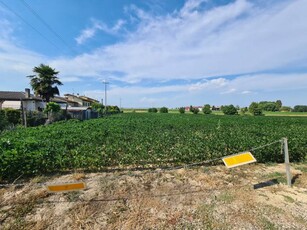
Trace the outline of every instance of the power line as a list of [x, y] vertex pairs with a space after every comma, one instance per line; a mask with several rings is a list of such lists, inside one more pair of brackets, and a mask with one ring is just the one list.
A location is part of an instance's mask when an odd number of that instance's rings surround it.
[[76, 51], [71, 48], [62, 37], [62, 36], [55, 31], [39, 14], [24, 0], [20, 0], [28, 9], [38, 20], [46, 26], [48, 30], [56, 36], [68, 49], [74, 53], [76, 53]]
[[55, 47], [60, 50], [60, 48], [54, 43], [50, 40], [43, 34], [33, 26], [24, 19], [21, 15], [16, 12], [1, 0], [0, 1], [0, 3], [10, 11], [16, 15], [18, 17], [26, 24], [30, 27], [35, 31], [47, 41]]

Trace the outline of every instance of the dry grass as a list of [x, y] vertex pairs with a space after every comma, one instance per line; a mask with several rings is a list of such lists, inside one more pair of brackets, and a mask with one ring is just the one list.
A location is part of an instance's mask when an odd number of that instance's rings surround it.
[[[281, 180], [284, 175], [279, 172], [280, 166], [248, 165], [238, 168], [228, 170], [222, 166], [202, 167], [191, 169], [184, 169], [153, 173], [139, 172], [94, 173], [90, 174], [78, 173], [52, 178], [35, 178], [25, 187], [16, 189], [12, 188], [0, 190], [1, 205], [0, 210], [0, 229], [7, 229], [161, 229], [280, 229], [284, 228], [297, 229], [304, 229], [307, 225], [307, 208], [306, 173], [299, 170], [300, 176], [295, 179], [295, 187], [291, 189], [284, 185], [278, 184], [263, 187], [255, 190], [252, 185], [277, 177]], [[88, 188], [83, 191], [55, 194], [48, 194], [45, 189], [34, 185], [34, 181], [40, 182], [46, 180], [50, 182], [59, 181], [85, 180]]]

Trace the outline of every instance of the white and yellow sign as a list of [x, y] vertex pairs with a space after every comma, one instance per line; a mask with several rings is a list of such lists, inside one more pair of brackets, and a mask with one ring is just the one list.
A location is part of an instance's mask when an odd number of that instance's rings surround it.
[[47, 185], [47, 188], [49, 192], [64, 192], [80, 190], [84, 190], [86, 187], [85, 183], [83, 182], [79, 182], [81, 183], [75, 183], [59, 184], [51, 185]]
[[231, 168], [236, 167], [242, 165], [251, 163], [256, 162], [256, 160], [252, 154], [250, 153], [252, 152], [244, 152], [242, 153], [241, 153], [229, 156], [222, 158], [223, 161], [227, 168]]

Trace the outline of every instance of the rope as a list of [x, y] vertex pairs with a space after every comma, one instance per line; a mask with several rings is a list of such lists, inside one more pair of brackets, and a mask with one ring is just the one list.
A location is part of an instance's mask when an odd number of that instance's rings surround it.
[[255, 150], [263, 148], [274, 144], [280, 142], [282, 142], [282, 138], [281, 140], [275, 141], [261, 146], [250, 149], [250, 151], [255, 151]]

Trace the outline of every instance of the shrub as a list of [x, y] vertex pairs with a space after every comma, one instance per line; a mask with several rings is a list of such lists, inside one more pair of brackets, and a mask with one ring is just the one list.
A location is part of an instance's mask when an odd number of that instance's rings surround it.
[[16, 125], [20, 123], [21, 113], [21, 111], [20, 110], [12, 109], [5, 109], [5, 113], [7, 121], [11, 124], [12, 124]]
[[248, 108], [246, 107], [242, 107], [240, 110], [240, 111], [244, 116], [247, 111], [248, 113]]
[[211, 114], [212, 112], [210, 108], [210, 106], [211, 105], [207, 104], [203, 106], [205, 107], [202, 108], [203, 113], [206, 114]]
[[259, 104], [260, 103], [252, 102], [249, 107], [249, 111], [252, 115], [257, 116], [262, 115], [262, 109]]
[[307, 105], [297, 105], [295, 106], [294, 107], [293, 112], [307, 112]]
[[149, 108], [148, 111], [150, 113], [157, 113], [158, 112], [157, 108]]
[[46, 121], [46, 119], [43, 113], [42, 112], [38, 112], [34, 111], [34, 112], [29, 111], [31, 112], [27, 112], [27, 126], [33, 127], [35, 126], [44, 125]]
[[222, 111], [225, 115], [237, 115], [238, 113], [237, 109], [231, 104], [232, 105], [227, 105], [223, 106]]
[[159, 111], [161, 113], [168, 113], [168, 108], [166, 107], [161, 107]]
[[106, 110], [107, 108], [107, 113], [110, 114], [116, 114], [121, 112], [118, 106], [107, 106]]
[[195, 107], [190, 106], [190, 112], [192, 112], [194, 114], [198, 114], [199, 113], [199, 109]]
[[5, 111], [4, 110], [0, 110], [0, 131], [4, 130], [5, 128], [8, 124], [5, 114]]
[[184, 107], [180, 107], [179, 110], [179, 111], [180, 114], [184, 114], [185, 112], [185, 108]]

